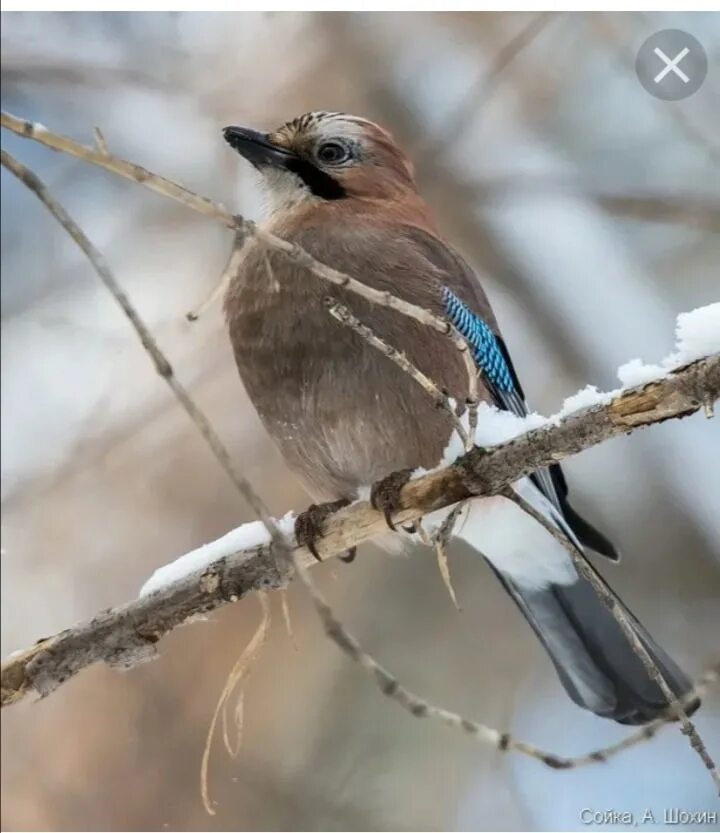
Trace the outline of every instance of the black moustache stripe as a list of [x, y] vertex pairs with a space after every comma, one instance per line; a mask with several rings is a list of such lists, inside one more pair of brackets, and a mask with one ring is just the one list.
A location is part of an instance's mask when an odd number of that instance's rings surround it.
[[338, 181], [328, 174], [322, 171], [307, 161], [299, 158], [295, 158], [287, 161], [287, 169], [293, 172], [301, 179], [314, 195], [324, 199], [332, 200], [344, 198], [347, 194], [344, 188]]

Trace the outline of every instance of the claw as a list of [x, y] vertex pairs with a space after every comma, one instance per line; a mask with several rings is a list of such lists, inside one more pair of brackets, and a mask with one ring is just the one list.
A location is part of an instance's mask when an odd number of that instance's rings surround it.
[[346, 551], [346, 554], [342, 556], [338, 556], [340, 560], [346, 563], [351, 563], [355, 558], [357, 551], [357, 547], [353, 547]]
[[382, 511], [387, 525], [393, 531], [397, 531], [391, 516], [399, 509], [399, 499], [402, 488], [409, 480], [413, 470], [409, 468], [392, 473], [387, 477], [376, 482], [371, 488], [370, 503], [377, 511]]
[[[322, 561], [316, 546], [317, 539], [321, 537], [325, 520], [331, 514], [350, 503], [349, 499], [341, 499], [336, 501], [319, 504], [313, 504], [304, 512], [297, 516], [294, 527], [295, 537], [298, 544], [307, 548], [317, 561]], [[349, 563], [354, 557], [355, 549], [349, 550], [347, 555], [340, 558]]]
[[295, 521], [294, 530], [296, 539], [298, 544], [306, 546], [311, 553], [318, 561], [322, 560], [317, 550], [315, 543], [319, 533], [319, 527], [321, 519], [317, 516], [318, 504], [312, 504], [306, 511], [298, 515]]

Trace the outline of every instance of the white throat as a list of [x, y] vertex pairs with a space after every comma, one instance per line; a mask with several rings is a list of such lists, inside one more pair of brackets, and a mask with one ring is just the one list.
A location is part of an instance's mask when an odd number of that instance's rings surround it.
[[268, 168], [262, 172], [264, 189], [268, 213], [272, 215], [290, 210], [296, 207], [319, 201], [319, 197], [315, 196], [299, 176], [290, 171], [273, 168]]

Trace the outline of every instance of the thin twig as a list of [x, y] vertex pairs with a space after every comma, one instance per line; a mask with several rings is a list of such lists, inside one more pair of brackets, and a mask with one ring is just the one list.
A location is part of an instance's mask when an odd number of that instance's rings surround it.
[[387, 343], [356, 317], [344, 306], [332, 298], [325, 298], [325, 304], [329, 313], [335, 320], [355, 332], [369, 344], [388, 358], [409, 375], [419, 386], [425, 390], [437, 406], [446, 412], [463, 444], [463, 448], [467, 448], [468, 435], [448, 395], [439, 388], [436, 383], [421, 371], [410, 361], [406, 355]]
[[[621, 22], [612, 15], [601, 14], [588, 16], [587, 20], [596, 36], [602, 37], [603, 45], [609, 44], [613, 48], [627, 68], [632, 72], [635, 66], [636, 56], [635, 37], [644, 37], [655, 29], [655, 21], [642, 12], [635, 12], [622, 16]], [[717, 140], [717, 130], [710, 133], [693, 120], [690, 113], [698, 114], [702, 110], [693, 108], [663, 106], [664, 102], [658, 100], [655, 105], [659, 115], [672, 121], [698, 149], [708, 156], [717, 165], [720, 161], [720, 144]], [[710, 113], [708, 117], [711, 124], [713, 118]]]
[[355, 279], [318, 261], [298, 246], [282, 239], [238, 215], [232, 213], [223, 206], [150, 171], [138, 165], [98, 151], [47, 129], [43, 126], [20, 119], [3, 111], [0, 120], [1, 125], [22, 137], [32, 139], [46, 146], [98, 166], [182, 204], [208, 217], [222, 222], [229, 227], [243, 231], [249, 236], [255, 237], [268, 247], [282, 253], [292, 261], [303, 266], [317, 276], [334, 285], [346, 288], [369, 301], [395, 310], [444, 334], [448, 334], [451, 330], [449, 323], [421, 307], [402, 300], [387, 292], [368, 287]]
[[[300, 559], [295, 557], [296, 574], [310, 595], [327, 635], [350, 659], [361, 667], [374, 681], [380, 691], [415, 717], [436, 720], [470, 735], [476, 740], [503, 752], [511, 750], [533, 758], [554, 769], [568, 769], [590, 764], [605, 762], [614, 755], [653, 736], [663, 724], [675, 718], [681, 704], [676, 701], [670, 705], [666, 714], [627, 738], [611, 746], [577, 757], [563, 757], [516, 739], [509, 733], [500, 731], [481, 723], [466, 718], [457, 713], [432, 704], [405, 687], [396, 677], [365, 651], [354, 637], [341, 623], [314, 584]], [[709, 676], [713, 682], [717, 677], [717, 669], [713, 669]], [[684, 697], [682, 702], [690, 702]]]
[[517, 57], [535, 40], [552, 20], [561, 13], [545, 11], [532, 16], [526, 25], [499, 49], [493, 57], [490, 67], [482, 70], [452, 110], [443, 120], [442, 134], [432, 138], [416, 150], [414, 154], [417, 166], [421, 167], [446, 143], [448, 136], [458, 137], [467, 127], [470, 120], [476, 117], [496, 88], [504, 72]]
[[22, 137], [32, 139], [46, 146], [93, 164], [178, 202], [189, 208], [258, 240], [269, 248], [279, 252], [292, 262], [303, 267], [320, 279], [351, 292], [374, 304], [389, 308], [449, 337], [462, 356], [469, 378], [469, 403], [474, 403], [478, 398], [477, 369], [465, 339], [448, 321], [419, 306], [406, 301], [389, 292], [375, 289], [317, 260], [299, 246], [283, 239], [239, 215], [231, 213], [222, 205], [197, 194], [136, 164], [106, 154], [49, 130], [44, 126], [23, 120], [3, 111], [0, 117], [0, 125]]
[[439, 572], [453, 604], [456, 610], [460, 611], [461, 609], [456, 596], [450, 573], [447, 549], [446, 545], [439, 543], [435, 543], [435, 551]]
[[475, 442], [475, 438], [478, 420], [478, 410], [480, 402], [478, 384], [479, 372], [476, 367], [473, 375], [469, 376], [470, 382], [466, 404], [468, 411], [468, 425], [467, 440], [465, 444], [465, 451], [471, 450]]
[[93, 130], [98, 151], [105, 156], [109, 156], [109, 150], [104, 135], [99, 127], [95, 126]]
[[677, 697], [668, 684], [638, 635], [634, 625], [615, 595], [589, 564], [575, 545], [539, 511], [513, 489], [509, 488], [502, 493], [506, 498], [512, 501], [544, 527], [568, 552], [577, 570], [591, 585], [598, 596], [608, 609], [617, 622], [633, 650], [643, 664], [649, 676], [658, 686], [682, 724], [683, 732], [709, 772], [720, 794], [720, 775], [712, 758], [709, 754], [694, 724], [680, 705]]
[[282, 613], [286, 631], [287, 634], [295, 651], [299, 650], [297, 642], [295, 638], [289, 606], [288, 593], [287, 588], [282, 588], [277, 591], [280, 596]]
[[197, 321], [224, 293], [233, 278], [237, 274], [243, 255], [246, 236], [244, 232], [239, 230], [235, 235], [229, 256], [220, 278], [211, 291], [198, 307], [186, 313], [186, 319], [191, 322]]
[[36, 195], [77, 244], [87, 257], [102, 282], [122, 309], [139, 338], [143, 347], [152, 360], [158, 374], [162, 377], [209, 446], [214, 455], [239, 492], [256, 513], [266, 524], [273, 539], [280, 542], [283, 538], [269, 512], [249, 482], [237, 470], [227, 450], [207, 418], [175, 375], [172, 367], [126, 294], [117, 281], [102, 253], [96, 248], [81, 229], [52, 195], [39, 177], [3, 149], [0, 162]]
[[579, 193], [613, 215], [655, 223], [681, 223], [691, 227], [716, 232], [720, 231], [720, 202], [715, 198], [705, 195], [646, 190], [626, 191], [602, 189], [581, 180], [544, 174], [534, 176], [513, 174], [484, 178], [476, 183], [475, 195], [483, 204], [504, 199], [508, 196], [551, 197], [575, 196]]
[[[230, 548], [209, 567], [135, 601], [100, 614], [9, 657], [1, 667], [2, 706], [17, 702], [32, 692], [46, 696], [89, 665], [99, 661], [126, 666], [156, 653], [158, 640], [194, 615], [206, 613], [255, 591], [286, 586], [291, 577], [284, 560], [275, 559], [269, 546], [261, 546], [241, 552]], [[451, 465], [408, 482], [400, 491], [396, 523], [404, 525], [474, 495], [497, 495], [510, 484], [532, 472], [605, 441], [655, 423], [700, 411], [706, 401], [720, 397], [720, 353], [685, 366], [654, 382], [630, 389], [608, 402], [570, 415], [546, 427], [538, 428], [501, 445], [486, 449], [475, 449]], [[357, 502], [329, 516], [316, 546], [325, 560], [386, 532], [385, 517], [366, 502]], [[315, 560], [304, 547], [297, 552], [308, 564]]]
[[452, 508], [445, 518], [436, 532], [432, 535], [432, 543], [435, 549], [438, 565], [441, 575], [455, 607], [460, 610], [450, 576], [447, 551], [449, 540], [459, 516], [465, 507], [466, 501], [461, 501]]
[[720, 679], [720, 664], [716, 664], [703, 673], [693, 689], [669, 707], [665, 714], [658, 717], [620, 741], [586, 755], [572, 759], [576, 766], [596, 761], [601, 762], [607, 761], [611, 757], [631, 747], [648, 740], [655, 736], [659, 730], [676, 719], [678, 711], [694, 701], [697, 697], [702, 697], [709, 687], [717, 683]]
[[100, 167], [121, 177], [138, 183], [163, 196], [181, 203], [206, 216], [222, 222], [231, 227], [236, 225], [234, 216], [223, 206], [199, 195], [138, 165], [104, 153], [99, 149], [81, 144], [48, 129], [43, 125], [26, 121], [3, 111], [0, 117], [0, 125], [22, 137], [32, 139], [52, 149], [69, 155]]
[[[175, 378], [172, 369], [117, 283], [101, 255], [34, 174], [3, 151], [2, 162], [33, 191], [85, 252], [101, 278], [126, 313], [160, 374], [165, 379], [241, 492], [263, 521], [277, 550], [288, 558], [313, 600], [329, 636], [375, 678], [382, 691], [417, 716], [430, 716], [457, 727], [501, 749], [514, 749], [537, 758], [550, 766], [567, 766], [563, 759], [543, 752], [486, 726], [466, 720], [458, 715], [428, 704], [406, 689], [366, 652], [338, 621], [305, 572], [300, 552], [290, 549], [281, 532], [248, 482], [236, 473], [229, 457], [210, 425]], [[316, 261], [299, 248], [261, 230], [241, 218], [233, 217], [232, 227], [254, 235], [267, 245], [285, 253], [331, 283], [345, 287], [372, 301], [397, 310], [451, 336], [460, 351], [469, 354], [465, 341], [446, 322], [387, 293], [380, 293]], [[97, 137], [99, 153], [53, 135], [56, 148], [73, 153], [69, 146], [81, 147], [83, 152], [74, 154], [107, 168], [194, 207], [204, 213], [218, 217], [218, 207], [207, 200], [129, 163], [110, 157], [101, 134]], [[25, 123], [19, 134], [43, 141], [52, 147], [48, 131]], [[36, 663], [43, 649], [40, 645], [21, 669], [26, 678], [32, 661]], [[135, 620], [132, 624], [139, 642], [153, 642], [150, 636], [142, 635]], [[61, 636], [46, 641], [45, 649], [55, 653]], [[205, 572], [199, 581], [205, 592], [213, 592]], [[469, 381], [471, 392], [478, 381], [474, 367]], [[23, 679], [15, 694], [27, 689], [27, 679]], [[219, 703], [224, 708], [228, 694], [227, 686]], [[228, 683], [232, 692], [237, 675], [231, 674]], [[3, 125], [12, 127], [7, 121], [13, 118], [3, 115]], [[206, 775], [207, 762], [205, 758], [203, 771]], [[216, 725], [216, 710], [211, 729]], [[4, 667], [3, 682], [8, 668]], [[596, 755], [589, 760], [601, 760]]]
[[[285, 554], [289, 552], [289, 547], [278, 527], [252, 486], [235, 468], [229, 454], [208, 420], [175, 376], [171, 366], [125, 293], [117, 282], [104, 257], [95, 247], [35, 174], [2, 149], [1, 163], [23, 182], [43, 203], [87, 256], [102, 282], [120, 306], [136, 332], [145, 350], [152, 359], [158, 373], [166, 382], [240, 493], [262, 520], [276, 549]], [[227, 726], [227, 704], [237, 686], [249, 670], [266, 637], [270, 620], [269, 606], [265, 595], [260, 593], [263, 617], [257, 632], [232, 669], [217, 704], [209, 729], [201, 765], [201, 794], [206, 811], [211, 815], [215, 814], [208, 795], [207, 774], [212, 741], [218, 716], [221, 712], [225, 745], [231, 755], [240, 746], [243, 700], [238, 700], [235, 713], [237, 739], [235, 747], [230, 743]], [[236, 236], [236, 250], [241, 248]], [[97, 140], [101, 145], [101, 133]]]
[[258, 596], [261, 607], [261, 620], [255, 633], [232, 667], [216, 705], [206, 738], [200, 769], [201, 792], [204, 808], [209, 815], [215, 815], [215, 810], [209, 797], [208, 784], [208, 771], [211, 749], [218, 718], [222, 717], [223, 737], [224, 745], [231, 757], [236, 757], [239, 751], [242, 735], [243, 704], [242, 693], [237, 702], [235, 713], [236, 739], [234, 744], [231, 743], [228, 730], [227, 705], [240, 682], [248, 676], [259, 653], [267, 638], [270, 625], [270, 607], [266, 594], [261, 592]]

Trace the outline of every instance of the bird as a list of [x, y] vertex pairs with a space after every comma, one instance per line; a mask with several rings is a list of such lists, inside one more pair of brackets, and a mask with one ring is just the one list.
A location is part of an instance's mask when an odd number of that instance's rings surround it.
[[[391, 525], [399, 490], [415, 469], [437, 467], [450, 441], [453, 424], [415, 380], [355, 332], [331, 318], [324, 303], [328, 294], [445, 390], [461, 410], [467, 396], [467, 372], [460, 353], [446, 336], [396, 311], [319, 280], [300, 259], [292, 259], [250, 237], [225, 294], [224, 310], [237, 368], [251, 402], [287, 464], [316, 502], [295, 521], [296, 538], [317, 556], [316, 540], [329, 513], [357, 499], [370, 486], [373, 505], [382, 510]], [[365, 118], [340, 112], [312, 111], [267, 132], [236, 126], [224, 127], [225, 142], [258, 171], [268, 205], [263, 228], [297, 246], [328, 266], [443, 318], [467, 340], [480, 376], [480, 428], [488, 407], [524, 417], [528, 412], [523, 391], [493, 310], [475, 272], [439, 232], [431, 211], [419, 192], [412, 163], [387, 130]], [[505, 495], [470, 499], [455, 533], [487, 562], [546, 651], [568, 696], [580, 707], [623, 724], [644, 725], [667, 711], [667, 698], [590, 582], [578, 572], [564, 542], [575, 548], [591, 571], [588, 550], [617, 562], [619, 553], [610, 541], [572, 508], [562, 468], [556, 464], [519, 481], [512, 488], [561, 534], [555, 535]], [[649, 657], [677, 698], [691, 694], [692, 682], [613, 592], [612, 598], [630, 621]], [[685, 707], [690, 714], [700, 703], [694, 698]]]

